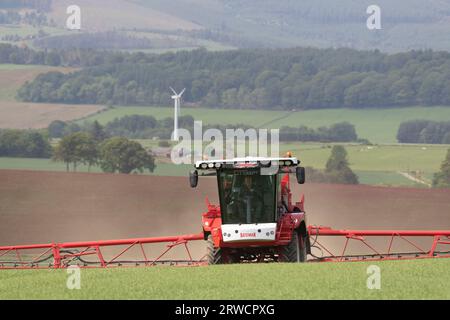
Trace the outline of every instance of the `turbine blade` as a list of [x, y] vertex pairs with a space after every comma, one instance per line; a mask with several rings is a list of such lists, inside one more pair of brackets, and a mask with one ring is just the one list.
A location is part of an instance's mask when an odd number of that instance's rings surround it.
[[171, 87], [170, 88], [171, 90], [174, 94], [176, 97], [178, 95], [175, 90]]
[[185, 87], [179, 95], [181, 97], [185, 91], [186, 89]]

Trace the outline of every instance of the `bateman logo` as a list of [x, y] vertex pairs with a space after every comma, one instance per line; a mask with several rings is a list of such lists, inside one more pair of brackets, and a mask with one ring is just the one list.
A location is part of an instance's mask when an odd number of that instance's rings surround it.
[[240, 233], [240, 237], [242, 238], [247, 237], [256, 237], [256, 233], [254, 232], [252, 233]]

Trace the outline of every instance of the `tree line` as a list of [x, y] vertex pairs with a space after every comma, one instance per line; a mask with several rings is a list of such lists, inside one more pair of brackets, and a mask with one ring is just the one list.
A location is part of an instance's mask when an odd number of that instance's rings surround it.
[[13, 157], [36, 158], [49, 158], [52, 153], [52, 148], [46, 135], [40, 131], [32, 130], [1, 129], [0, 132], [0, 157]]
[[139, 49], [162, 48], [169, 48], [178, 46], [189, 47], [193, 45], [186, 41], [183, 42], [167, 37], [151, 39], [144, 37], [135, 36], [131, 34], [122, 33], [115, 31], [105, 31], [107, 32], [83, 33], [79, 33], [67, 35], [59, 35], [42, 38], [33, 41], [34, 45], [40, 48], [53, 49], [71, 49], [75, 48], [82, 49], [98, 49], [102, 50], [109, 49], [115, 50], [120, 49]]
[[410, 120], [412, 121], [407, 121], [400, 124], [397, 134], [397, 138], [398, 142], [403, 143], [414, 143], [437, 144], [450, 144], [450, 121], [442, 121], [420, 120]]
[[123, 173], [142, 172], [147, 169], [152, 173], [156, 166], [152, 154], [143, 148], [141, 144], [123, 137], [110, 137], [105, 133], [103, 128], [97, 121], [85, 127], [87, 131], [76, 131], [71, 133], [67, 130], [65, 136], [58, 142], [57, 146], [53, 148], [50, 141], [48, 132], [32, 130], [4, 129], [0, 130], [0, 157], [29, 158], [46, 158], [65, 163], [68, 172], [71, 165], [74, 172], [79, 164], [83, 164], [89, 167], [97, 165], [105, 172], [113, 173], [116, 172]]
[[82, 67], [86, 67], [106, 64], [123, 63], [134, 63], [140, 61], [144, 54], [140, 53], [117, 52], [101, 50], [85, 49], [74, 48], [59, 50], [34, 50], [28, 47], [21, 47], [10, 44], [0, 43], [0, 63], [5, 63], [25, 65], [42, 65], [59, 66]]
[[356, 141], [367, 142], [367, 141], [358, 140], [358, 138], [354, 125], [347, 122], [342, 122], [331, 125], [330, 127], [309, 128], [305, 126], [295, 127], [284, 126], [280, 128], [280, 141], [300, 141], [323, 142], [358, 142]]
[[[164, 139], [170, 139], [173, 131], [173, 118], [169, 117], [159, 120], [149, 115], [129, 115], [118, 118], [116, 118], [105, 125], [104, 134], [108, 136], [119, 136], [131, 139], [151, 139], [155, 138]], [[329, 127], [309, 128], [305, 126], [295, 127], [285, 126], [280, 129], [279, 136], [279, 140], [289, 142], [296, 141], [339, 142], [366, 142], [358, 138], [354, 126], [347, 122], [335, 123]], [[60, 138], [73, 133], [83, 131], [92, 132], [99, 125], [98, 122], [78, 124], [72, 122], [68, 123], [58, 120], [52, 122], [48, 128], [50, 138]], [[244, 124], [226, 125], [216, 124], [202, 126], [204, 131], [211, 128], [218, 129], [225, 136], [227, 129], [241, 129], [245, 130], [252, 129], [254, 127]], [[194, 123], [194, 119], [191, 115], [179, 116], [179, 127], [188, 130], [193, 137]]]
[[98, 140], [106, 135], [97, 136], [86, 132], [76, 132], [61, 139], [54, 152], [52, 160], [66, 163], [66, 170], [70, 171], [70, 165], [72, 165], [72, 170], [76, 171], [79, 164], [87, 165], [89, 169], [93, 166], [98, 165], [104, 172], [129, 174], [136, 171], [141, 173], [146, 170], [153, 172], [156, 166], [154, 161], [154, 157], [137, 142], [121, 137], [114, 137], [102, 140]]
[[[285, 109], [354, 108], [372, 108], [417, 105], [450, 105], [450, 53], [429, 50], [408, 52], [389, 55], [376, 51], [361, 51], [343, 48], [336, 49], [292, 48], [288, 49], [248, 49], [218, 52], [209, 52], [203, 49], [157, 55], [141, 53], [114, 53], [80, 50], [60, 50], [41, 52], [39, 58], [47, 64], [58, 65], [81, 65], [86, 67], [74, 73], [64, 74], [56, 72], [40, 75], [33, 81], [24, 85], [17, 96], [24, 101], [45, 102], [133, 105], [166, 105], [171, 102], [168, 87], [187, 88], [184, 98], [186, 102], [208, 107], [257, 109]], [[25, 51], [31, 56], [24, 60], [35, 59], [33, 51]], [[14, 51], [13, 57], [16, 61], [21, 53], [9, 48]], [[0, 62], [3, 55], [0, 49]]]

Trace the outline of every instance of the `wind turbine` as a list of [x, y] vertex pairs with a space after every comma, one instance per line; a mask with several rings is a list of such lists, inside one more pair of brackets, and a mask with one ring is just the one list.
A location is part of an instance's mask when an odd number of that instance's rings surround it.
[[178, 94], [171, 86], [170, 88], [174, 95], [170, 97], [174, 100], [174, 129], [173, 134], [172, 141], [177, 141], [179, 140], [178, 131], [178, 119], [181, 103], [181, 98], [184, 93], [186, 89], [185, 88]]

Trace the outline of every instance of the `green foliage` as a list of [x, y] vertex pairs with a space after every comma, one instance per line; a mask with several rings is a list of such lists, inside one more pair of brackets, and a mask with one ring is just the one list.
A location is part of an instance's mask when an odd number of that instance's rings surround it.
[[450, 143], [450, 122], [435, 121], [425, 120], [413, 120], [401, 123], [397, 134], [397, 138], [400, 143], [415, 143], [438, 144], [445, 144]]
[[280, 141], [309, 141], [332, 142], [355, 142], [358, 138], [355, 129], [353, 125], [347, 122], [341, 122], [330, 126], [329, 128], [325, 127], [320, 127], [317, 129], [309, 128], [305, 126], [301, 126], [298, 128], [294, 128], [286, 126], [280, 128], [280, 135], [279, 137]]
[[450, 188], [450, 149], [449, 149], [446, 157], [441, 166], [441, 168], [440, 172], [436, 173], [435, 173], [433, 181], [433, 187], [438, 188]]
[[[173, 118], [168, 117], [163, 119], [157, 120], [152, 116], [140, 115], [131, 115], [115, 119], [106, 125], [106, 132], [111, 136], [120, 136], [135, 139], [148, 139], [157, 137], [164, 139], [170, 139], [173, 128]], [[285, 126], [280, 129], [279, 141], [315, 141], [338, 142], [352, 142], [357, 141], [357, 136], [353, 125], [346, 122], [342, 122], [330, 126], [329, 128], [325, 127], [321, 127], [316, 130], [302, 126], [298, 128], [294, 128]], [[221, 124], [210, 124], [202, 126], [204, 130], [211, 128], [219, 129], [225, 137], [226, 129], [231, 129], [240, 128], [246, 130], [254, 127], [244, 124], [231, 124], [227, 125]], [[179, 117], [179, 127], [191, 131], [191, 137], [193, 134], [194, 117], [188, 115]]]
[[52, 150], [51, 146], [47, 138], [42, 133], [31, 130], [6, 130], [0, 130], [0, 157], [15, 157], [38, 158], [49, 158], [51, 154]]
[[[170, 132], [173, 127], [173, 121], [171, 125], [168, 120], [157, 121], [153, 116], [133, 115], [118, 118], [114, 119], [114, 120], [106, 124], [106, 131], [112, 136], [120, 136], [130, 138], [151, 138], [154, 136], [158, 136], [166, 138], [170, 136]], [[158, 128], [161, 130], [154, 130]]]
[[154, 157], [148, 153], [139, 143], [127, 139], [125, 138], [115, 137], [107, 140], [100, 146], [100, 167], [106, 172], [114, 173], [116, 172], [128, 174], [134, 171], [142, 172], [147, 168], [151, 173], [155, 168]]
[[170, 147], [170, 143], [166, 140], [161, 140], [158, 142], [158, 146], [161, 147]]
[[332, 148], [331, 155], [326, 164], [325, 173], [329, 176], [330, 182], [336, 183], [351, 184], [358, 184], [358, 177], [353, 172], [350, 168], [347, 157], [347, 152], [343, 146], [337, 145]]
[[[450, 52], [414, 51], [390, 55], [375, 51], [359, 51], [345, 48], [333, 49], [295, 48], [273, 50], [255, 49], [215, 52], [197, 50], [159, 55], [106, 53], [100, 57], [92, 51], [91, 56], [99, 61], [88, 61], [89, 53], [80, 51], [85, 65], [97, 65], [71, 74], [53, 73], [38, 76], [35, 80], [24, 85], [18, 93], [19, 99], [34, 102], [91, 103], [97, 104], [150, 105], [167, 104], [170, 100], [169, 86], [186, 87], [185, 101], [215, 108], [272, 109], [277, 110], [335, 108], [373, 108], [416, 104], [435, 105], [450, 105], [450, 94], [447, 90], [450, 74]], [[61, 61], [67, 60], [65, 51], [58, 51]], [[58, 61], [45, 61], [48, 65]], [[0, 63], [2, 60], [2, 50], [0, 50]]]
[[77, 164], [81, 163], [89, 166], [89, 167], [96, 164], [98, 160], [98, 152], [96, 142], [93, 137], [89, 134], [84, 132], [78, 132], [66, 136], [62, 138], [58, 145], [55, 149], [53, 156], [53, 161], [60, 161], [66, 163], [66, 168], [69, 172], [69, 165], [73, 163], [73, 171], [76, 171], [77, 167]]
[[108, 138], [109, 136], [106, 132], [104, 127], [97, 121], [95, 121], [91, 123], [88, 123], [87, 127], [87, 131], [92, 137], [96, 142], [100, 142]]
[[61, 138], [64, 134], [67, 127], [67, 126], [66, 122], [59, 120], [54, 120], [56, 121], [52, 121], [48, 127], [48, 133], [50, 138]]
[[51, 138], [61, 138], [79, 132], [85, 132], [90, 134], [94, 141], [99, 142], [104, 140], [109, 137], [108, 133], [106, 132], [104, 127], [96, 120], [92, 122], [86, 122], [80, 125], [73, 122], [67, 123], [60, 120], [56, 120], [51, 122], [47, 129], [48, 133]]

